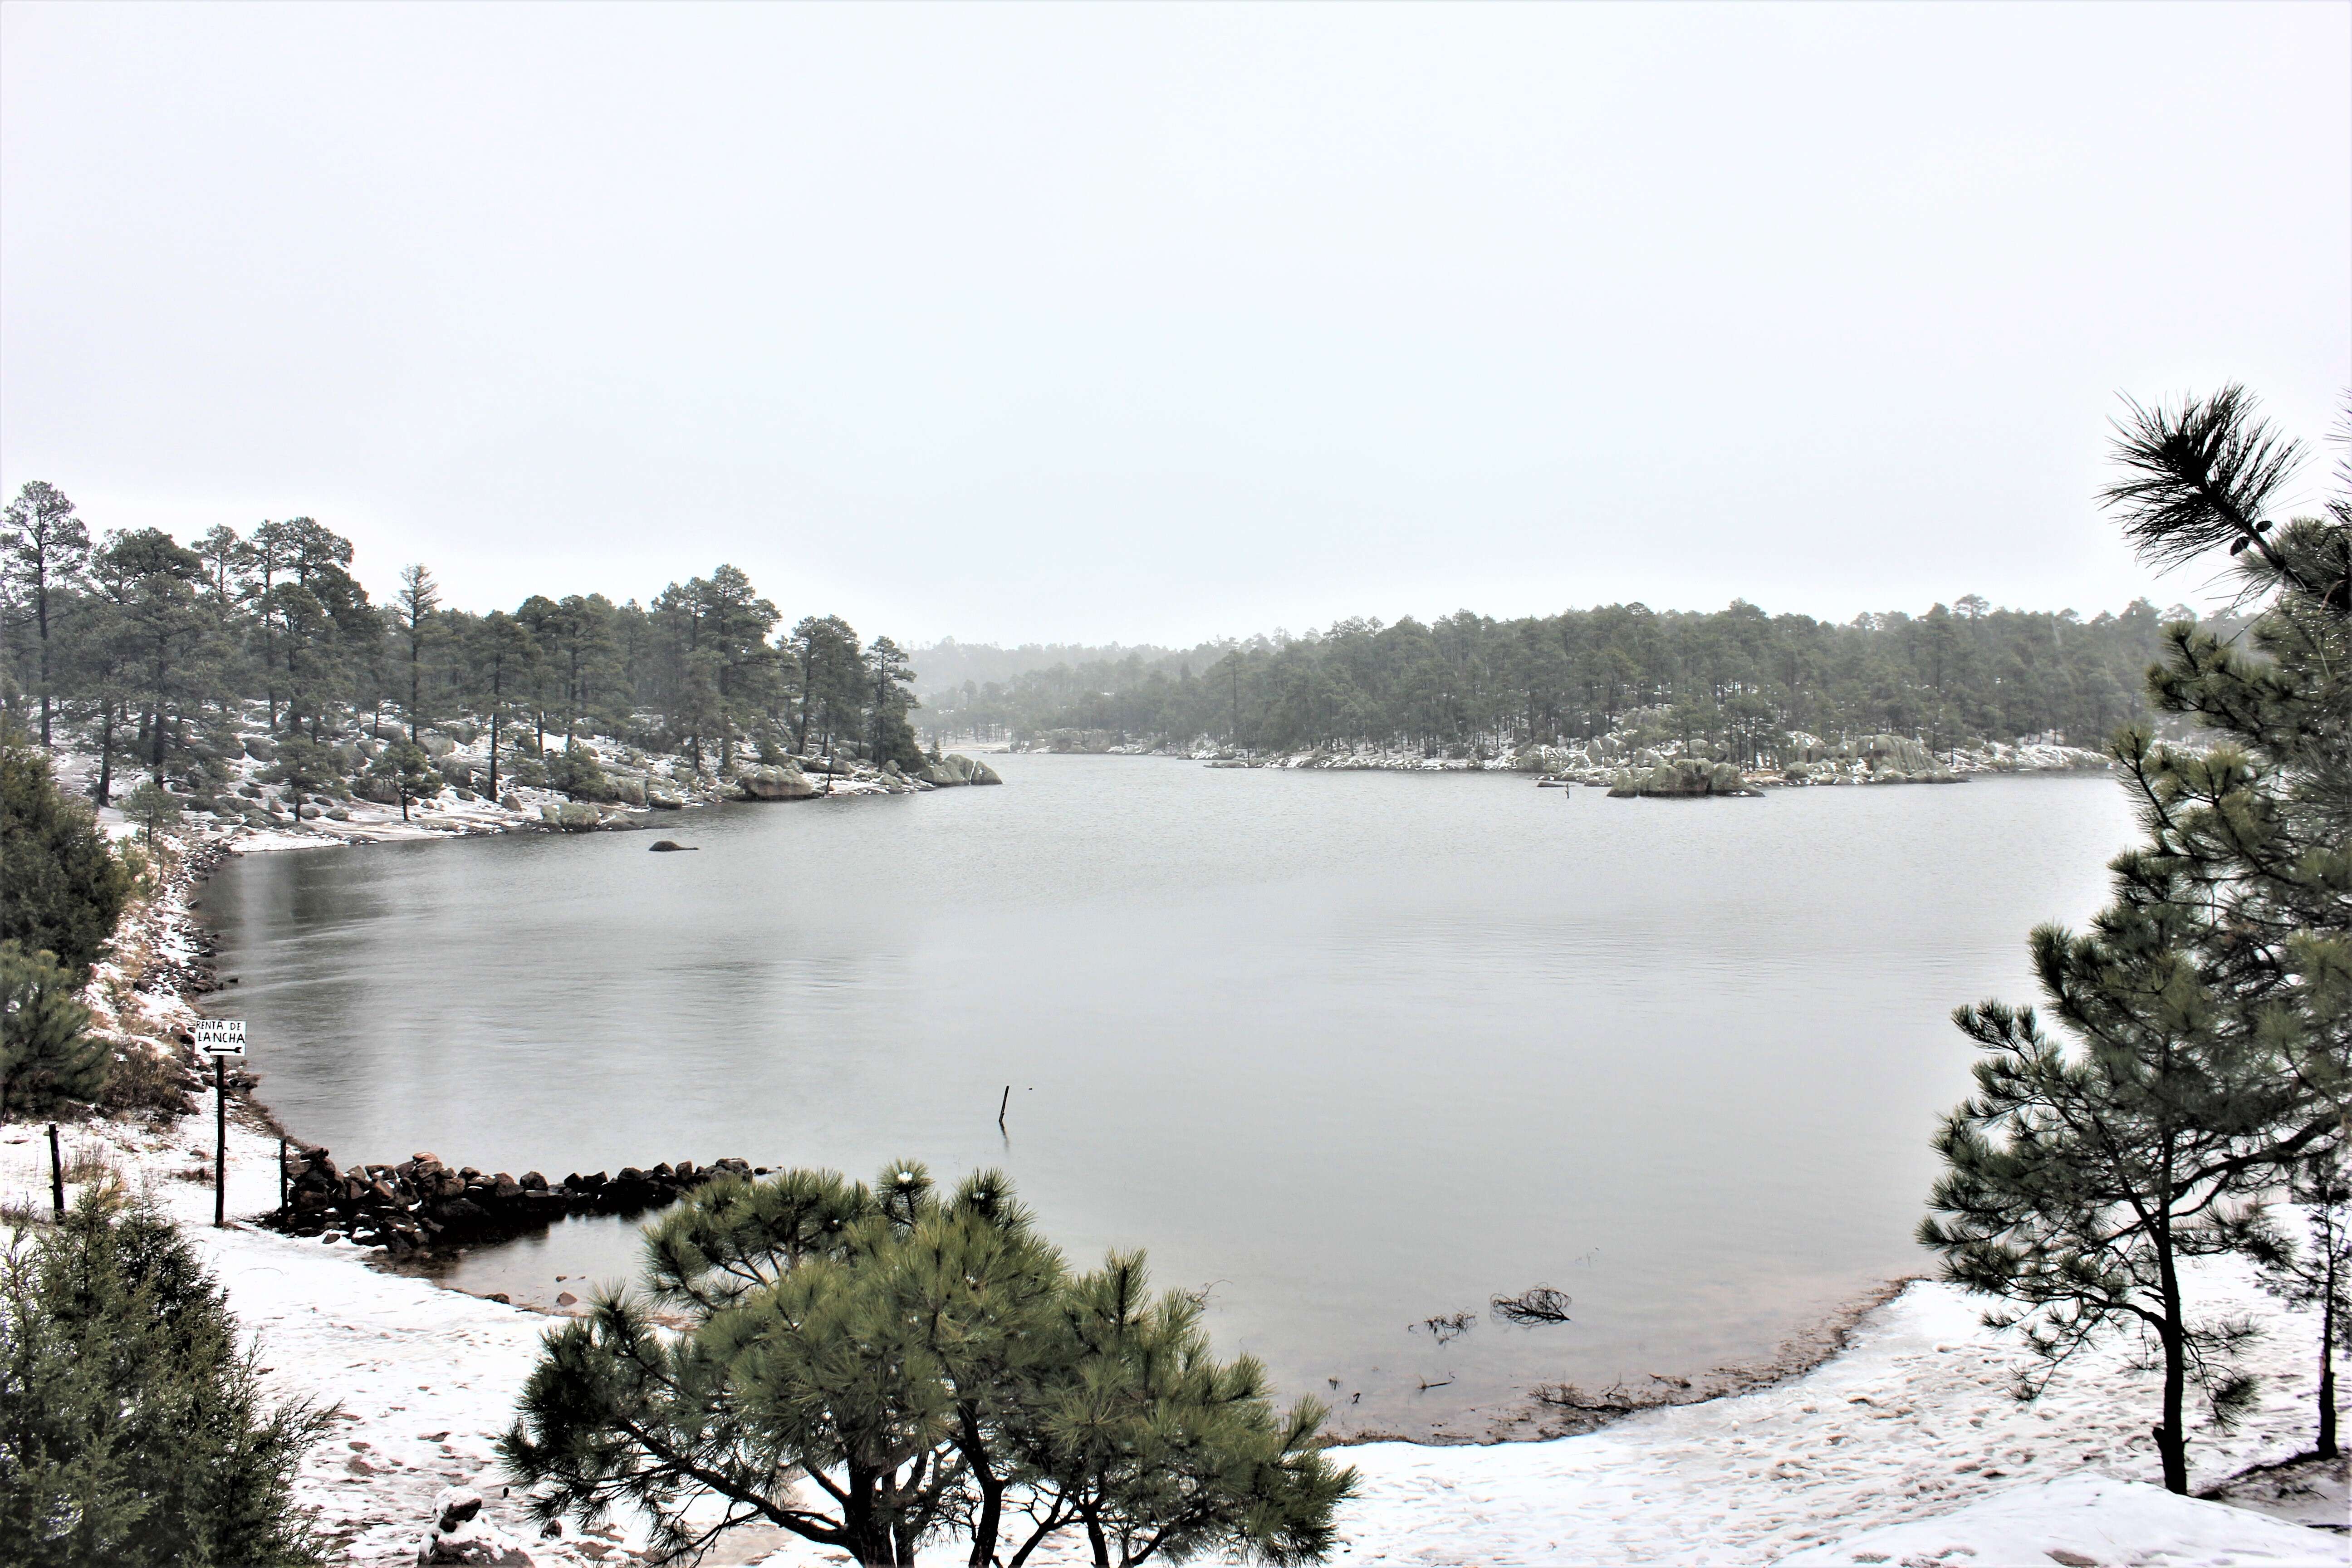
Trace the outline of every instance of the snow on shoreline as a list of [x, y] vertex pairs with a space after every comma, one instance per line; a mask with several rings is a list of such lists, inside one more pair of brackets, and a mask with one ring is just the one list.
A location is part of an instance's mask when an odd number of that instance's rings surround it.
[[[1370, 1563], [1749, 1563], [1867, 1561], [1822, 1548], [1893, 1526], [1951, 1547], [1969, 1535], [1918, 1522], [2006, 1499], [1989, 1541], [2030, 1525], [2095, 1540], [2096, 1529], [2173, 1530], [2189, 1550], [2095, 1560], [2179, 1563], [2352, 1563], [2352, 1539], [2201, 1503], [2203, 1537], [2148, 1512], [2158, 1468], [2148, 1436], [2155, 1380], [2124, 1367], [2119, 1347], [2069, 1371], [2038, 1405], [2020, 1406], [2007, 1394], [2016, 1342], [1981, 1328], [1979, 1305], [1948, 1285], [1920, 1281], [1864, 1317], [1847, 1349], [1808, 1374], [1748, 1394], [1646, 1413], [1581, 1436], [1477, 1447], [1354, 1445], [1338, 1456], [1362, 1474], [1361, 1494], [1342, 1514], [1346, 1562]], [[154, 1132], [106, 1122], [66, 1130], [68, 1158], [100, 1152], [182, 1224], [261, 1349], [274, 1391], [341, 1405], [335, 1435], [304, 1464], [299, 1494], [354, 1564], [412, 1562], [440, 1487], [468, 1484], [489, 1499], [484, 1514], [548, 1563], [621, 1560], [626, 1537], [536, 1539], [491, 1454], [537, 1352], [546, 1316], [367, 1267], [352, 1246], [284, 1237], [249, 1223], [276, 1203], [276, 1135], [247, 1117], [230, 1135], [230, 1229], [212, 1229], [210, 1183], [186, 1179], [210, 1162], [210, 1118], [199, 1114]], [[2232, 1436], [2199, 1432], [2191, 1448], [2197, 1487], [2308, 1447], [2311, 1411], [2310, 1324], [2264, 1298], [2240, 1269], [2205, 1269], [2200, 1297], [2258, 1316], [2272, 1331], [2252, 1358], [2268, 1385], [2261, 1408]], [[46, 1143], [37, 1124], [0, 1125], [0, 1195], [12, 1205], [47, 1202]], [[844, 1561], [804, 1543], [760, 1541], [776, 1568]], [[2125, 1481], [2092, 1501], [2057, 1486], [2037, 1512], [2035, 1491], [2085, 1477]], [[2154, 1549], [2167, 1541], [2125, 1535], [2122, 1543]]]
[[[1362, 1474], [1361, 1494], [1341, 1514], [1344, 1562], [1396, 1564], [1931, 1562], [2352, 1563], [2352, 1538], [2160, 1493], [2151, 1438], [2156, 1378], [2128, 1366], [2121, 1345], [2077, 1360], [2035, 1406], [2008, 1396], [2018, 1342], [1981, 1327], [1982, 1303], [1943, 1283], [1917, 1282], [1861, 1318], [1845, 1349], [1801, 1377], [1747, 1394], [1644, 1413], [1583, 1436], [1483, 1447], [1349, 1446], [1339, 1457]], [[298, 1493], [350, 1563], [414, 1563], [440, 1488], [467, 1484], [486, 1497], [485, 1520], [521, 1539], [542, 1564], [625, 1561], [639, 1541], [616, 1525], [603, 1535], [539, 1540], [499, 1473], [490, 1445], [509, 1423], [548, 1318], [366, 1266], [354, 1247], [283, 1237], [250, 1223], [278, 1203], [277, 1132], [251, 1104], [232, 1106], [227, 1230], [211, 1227], [211, 1106], [173, 1122], [99, 1121], [63, 1128], [68, 1162], [110, 1166], [182, 1224], [259, 1346], [274, 1391], [342, 1407], [334, 1436], [306, 1459]], [[2263, 1294], [2240, 1265], [2200, 1266], [2193, 1287], [2200, 1310], [2242, 1312], [2267, 1330], [2249, 1363], [2264, 1378], [2262, 1402], [2235, 1433], [2192, 1435], [2194, 1486], [2306, 1449], [2312, 1427], [2315, 1325]], [[177, 967], [190, 956], [186, 883], [177, 880], [128, 920], [102, 1027], [164, 1044], [196, 1014], [167, 987], [139, 993], [129, 984], [149, 963]], [[39, 1123], [0, 1123], [0, 1202], [37, 1211], [48, 1205], [47, 1146]], [[841, 1555], [763, 1531], [747, 1533], [707, 1561], [742, 1562], [756, 1552], [779, 1568], [845, 1562]], [[1083, 1560], [1075, 1539], [1040, 1562]], [[2031, 1539], [2049, 1542], [2030, 1556], [2003, 1555]]]

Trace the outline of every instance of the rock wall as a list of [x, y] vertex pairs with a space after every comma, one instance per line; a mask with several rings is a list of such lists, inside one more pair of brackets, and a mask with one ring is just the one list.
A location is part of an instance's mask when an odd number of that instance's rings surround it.
[[287, 1154], [288, 1205], [266, 1223], [293, 1235], [340, 1234], [362, 1246], [384, 1247], [394, 1258], [431, 1247], [503, 1240], [540, 1229], [570, 1215], [633, 1214], [667, 1205], [712, 1180], [762, 1174], [741, 1159], [727, 1158], [698, 1167], [689, 1161], [642, 1169], [625, 1166], [616, 1175], [572, 1173], [552, 1185], [539, 1172], [485, 1173], [470, 1165], [452, 1169], [431, 1152], [419, 1152], [397, 1165], [364, 1164], [341, 1169], [324, 1147], [297, 1146]]

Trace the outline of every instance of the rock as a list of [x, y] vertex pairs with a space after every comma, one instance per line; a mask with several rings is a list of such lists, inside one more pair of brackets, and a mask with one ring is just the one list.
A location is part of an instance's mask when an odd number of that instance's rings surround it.
[[246, 755], [255, 760], [266, 763], [274, 761], [277, 753], [277, 748], [274, 742], [266, 736], [247, 736], [242, 738], [242, 746]]
[[697, 847], [683, 846], [673, 840], [665, 838], [655, 842], [649, 847], [650, 852], [693, 852]]
[[645, 792], [645, 805], [653, 810], [672, 811], [682, 809], [683, 802], [675, 795], [660, 790], [649, 787]]
[[317, 820], [325, 815], [324, 808], [315, 804], [304, 804], [299, 807], [299, 816], [305, 820]]
[[959, 755], [951, 755], [945, 760], [951, 764], [961, 764], [966, 783], [972, 785], [994, 785], [1002, 784], [1002, 780], [989, 765], [975, 760]]
[[543, 803], [538, 807], [541, 819], [551, 825], [560, 825], [561, 817], [561, 806], [553, 803]]
[[426, 753], [428, 757], [436, 761], [449, 756], [456, 751], [456, 744], [449, 738], [436, 731], [426, 731], [421, 735], [416, 742]]
[[603, 819], [602, 815], [593, 805], [583, 802], [566, 802], [559, 810], [554, 819], [557, 826], [565, 832], [578, 832], [593, 830], [598, 826]]
[[647, 794], [644, 782], [632, 778], [617, 777], [610, 780], [610, 788], [615, 799], [622, 804], [642, 807], [647, 804]]
[[761, 765], [744, 769], [737, 777], [736, 784], [741, 798], [751, 801], [795, 800], [812, 797], [819, 791], [798, 767], [787, 765]]
[[446, 1488], [436, 1497], [436, 1523], [415, 1559], [421, 1568], [436, 1568], [439, 1565], [465, 1565], [468, 1568], [532, 1568], [533, 1560], [513, 1540], [478, 1517], [483, 1499], [470, 1489]]
[[568, 1291], [559, 1293], [555, 1304], [561, 1307], [570, 1307], [577, 1304], [578, 1299], [575, 1295]]
[[504, 809], [510, 811], [521, 811], [522, 805], [518, 796], [509, 791], [499, 797], [499, 805]]

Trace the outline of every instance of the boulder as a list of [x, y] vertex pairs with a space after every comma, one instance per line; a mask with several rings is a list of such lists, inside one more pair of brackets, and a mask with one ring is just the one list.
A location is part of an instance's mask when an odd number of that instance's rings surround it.
[[621, 803], [643, 808], [647, 803], [647, 792], [643, 782], [635, 778], [617, 777], [610, 780], [610, 787], [614, 798]]
[[793, 800], [808, 798], [818, 794], [816, 786], [796, 767], [789, 765], [761, 765], [745, 769], [737, 776], [736, 784], [741, 799], [752, 801]]
[[666, 838], [653, 843], [649, 847], [650, 852], [694, 852], [696, 847], [685, 846]]
[[427, 731], [422, 733], [417, 742], [429, 757], [436, 761], [449, 756], [456, 751], [456, 744], [449, 738], [436, 731]]
[[856, 770], [853, 761], [844, 757], [801, 756], [785, 765], [796, 765], [802, 772], [846, 777], [852, 775]]
[[683, 802], [674, 795], [656, 788], [646, 788], [644, 804], [652, 810], [673, 811], [683, 809]]
[[531, 1568], [532, 1559], [513, 1540], [479, 1517], [484, 1500], [470, 1488], [444, 1488], [435, 1498], [436, 1522], [415, 1559], [419, 1568], [437, 1568], [441, 1565], [463, 1565], [467, 1568]]
[[959, 754], [951, 754], [944, 759], [949, 764], [957, 766], [963, 775], [963, 783], [973, 785], [989, 785], [1001, 784], [1002, 780], [987, 764]]
[[576, 801], [565, 803], [557, 813], [554, 823], [563, 832], [579, 832], [593, 830], [602, 824], [602, 816], [593, 805]]
[[277, 753], [276, 743], [266, 736], [256, 735], [242, 737], [242, 747], [246, 755], [255, 760], [266, 763], [274, 761]]
[[324, 808], [314, 803], [302, 805], [299, 808], [299, 816], [305, 820], [317, 820], [325, 815]]
[[520, 811], [523, 808], [518, 795], [510, 792], [499, 796], [499, 804], [504, 810]]

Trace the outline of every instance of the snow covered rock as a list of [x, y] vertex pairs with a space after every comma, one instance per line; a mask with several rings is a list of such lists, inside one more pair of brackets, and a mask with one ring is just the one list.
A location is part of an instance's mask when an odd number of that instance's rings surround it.
[[512, 1539], [478, 1517], [484, 1500], [479, 1493], [467, 1488], [445, 1488], [436, 1496], [436, 1522], [415, 1558], [419, 1568], [434, 1568], [437, 1565], [478, 1565], [481, 1568], [531, 1568], [532, 1559]]
[[2080, 1472], [2042, 1484], [2015, 1487], [1939, 1516], [1884, 1527], [1779, 1559], [1782, 1566], [1923, 1563], [1992, 1564], [2063, 1563], [2085, 1568], [2096, 1564], [2304, 1564], [2342, 1568], [2350, 1554], [2342, 1536], [2272, 1519], [2224, 1504], [2179, 1496], [2154, 1485]]
[[744, 769], [737, 777], [737, 788], [744, 799], [758, 801], [808, 799], [818, 792], [799, 767], [762, 765]]

